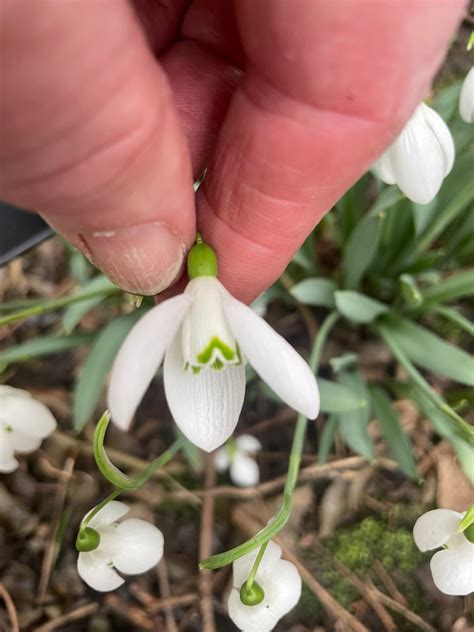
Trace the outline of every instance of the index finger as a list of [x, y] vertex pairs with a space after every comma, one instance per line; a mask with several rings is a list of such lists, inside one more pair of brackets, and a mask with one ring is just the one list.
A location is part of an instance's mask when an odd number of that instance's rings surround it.
[[198, 225], [205, 239], [215, 247], [219, 255], [221, 280], [241, 300], [250, 301], [278, 277], [312, 228], [390, 142], [428, 91], [431, 80], [443, 58], [450, 38], [462, 14], [463, 1], [444, 3], [437, 0], [415, 0], [374, 2], [370, 0], [321, 0], [267, 1], [238, 0], [235, 4], [242, 41], [248, 60], [246, 76], [234, 95], [218, 140], [206, 180], [198, 195]]

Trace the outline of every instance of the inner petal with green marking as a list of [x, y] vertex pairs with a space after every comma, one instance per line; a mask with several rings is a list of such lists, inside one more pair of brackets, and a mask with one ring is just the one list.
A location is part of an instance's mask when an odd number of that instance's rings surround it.
[[202, 369], [222, 370], [228, 364], [240, 365], [243, 361], [242, 354], [225, 318], [222, 306], [222, 297], [217, 280], [212, 277], [199, 277], [190, 282], [187, 290], [193, 298], [193, 303], [183, 322], [181, 334], [182, 340], [183, 357], [185, 361], [184, 369], [197, 373]]

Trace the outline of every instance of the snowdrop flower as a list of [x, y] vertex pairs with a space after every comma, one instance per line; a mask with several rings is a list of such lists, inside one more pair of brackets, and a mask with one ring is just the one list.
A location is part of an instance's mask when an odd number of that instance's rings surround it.
[[258, 465], [253, 457], [262, 447], [260, 441], [251, 435], [243, 434], [236, 438], [235, 441], [229, 440], [226, 446], [219, 449], [214, 456], [215, 467], [220, 473], [230, 468], [230, 476], [232, 481], [237, 485], [243, 487], [249, 487], [257, 485], [260, 479], [260, 474]]
[[38, 449], [42, 441], [55, 430], [57, 424], [52, 414], [46, 406], [32, 397], [28, 391], [5, 385], [0, 385], [0, 473], [8, 473], [16, 470], [19, 464], [14, 456], [14, 452], [25, 453], [30, 453]]
[[[114, 569], [126, 574], [139, 574], [148, 570], [159, 562], [163, 554], [164, 539], [160, 530], [150, 523], [140, 519], [130, 518], [118, 524], [117, 521], [129, 511], [129, 507], [124, 503], [112, 500], [97, 512], [84, 527], [80, 529], [76, 542], [76, 547], [79, 552], [77, 567], [78, 573], [85, 583], [97, 591], [104, 592], [114, 590], [123, 584], [125, 580]], [[85, 521], [90, 512], [83, 519]]]
[[246, 605], [242, 600], [248, 601], [244, 595], [245, 586], [258, 553], [258, 549], [240, 558], [233, 562], [233, 585], [228, 602], [229, 617], [242, 632], [268, 632], [272, 630], [280, 619], [290, 611], [298, 602], [301, 595], [302, 584], [300, 576], [295, 566], [288, 561], [281, 559], [282, 550], [280, 546], [270, 540], [259, 565], [255, 578], [254, 586], [255, 605]]
[[459, 98], [459, 113], [462, 120], [469, 124], [474, 122], [474, 65], [468, 73], [465, 78], [462, 85]]
[[113, 422], [123, 430], [128, 429], [136, 409], [156, 371], [164, 359], [164, 382], [167, 401], [175, 421], [183, 433], [197, 446], [209, 452], [223, 444], [234, 431], [243, 403], [245, 388], [245, 365], [247, 360], [264, 381], [289, 405], [312, 420], [319, 413], [319, 394], [314, 374], [300, 355], [255, 312], [230, 294], [217, 279], [217, 264], [214, 251], [204, 243], [197, 243], [191, 250], [188, 257], [188, 272], [190, 280], [183, 294], [167, 300], [150, 310], [132, 329], [118, 353], [112, 371], [108, 394], [108, 404]]
[[391, 146], [384, 152], [374, 165], [375, 169], [382, 181], [388, 184], [397, 184], [403, 193], [412, 201], [421, 204], [426, 204], [433, 200], [440, 188], [444, 179], [450, 172], [454, 162], [455, 152], [454, 143], [449, 129], [441, 117], [431, 108], [421, 103]]
[[430, 565], [434, 583], [441, 592], [451, 595], [466, 595], [474, 591], [474, 524], [461, 532], [460, 524], [464, 514], [447, 509], [436, 509], [423, 514], [415, 523], [413, 531], [414, 540], [419, 549], [423, 551], [444, 547], [441, 551], [436, 552], [431, 559]]

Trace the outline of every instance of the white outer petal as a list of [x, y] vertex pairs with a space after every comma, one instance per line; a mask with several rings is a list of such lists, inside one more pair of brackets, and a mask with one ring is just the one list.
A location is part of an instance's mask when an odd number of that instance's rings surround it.
[[32, 397], [30, 393], [26, 390], [14, 387], [4, 384], [0, 384], [0, 399], [7, 395], [11, 396], [26, 397]]
[[474, 591], [474, 545], [465, 539], [464, 544], [437, 552], [432, 558], [430, 564], [433, 580], [437, 588], [442, 592], [449, 595], [467, 595]]
[[167, 401], [174, 420], [185, 436], [193, 443], [202, 449], [209, 452], [222, 445], [231, 435], [235, 428], [242, 408], [245, 390], [245, 366], [227, 365], [222, 370], [202, 369], [198, 375], [189, 370], [184, 371], [184, 361], [181, 348], [181, 338], [178, 334], [165, 356], [164, 369], [164, 382]]
[[254, 454], [262, 449], [262, 444], [257, 438], [252, 435], [246, 434], [242, 434], [235, 439], [235, 443], [236, 447], [239, 451], [244, 452], [250, 454]]
[[447, 543], [451, 536], [457, 532], [462, 515], [461, 513], [447, 509], [436, 509], [427, 512], [420, 516], [416, 522], [413, 529], [413, 535], [416, 545], [421, 551], [425, 551], [440, 547]]
[[1, 413], [2, 419], [10, 425], [12, 429], [34, 437], [43, 439], [53, 432], [57, 426], [56, 421], [50, 410], [43, 404], [33, 398], [15, 394], [2, 397], [2, 406]]
[[[119, 501], [113, 500], [109, 502], [95, 514], [88, 524], [89, 527], [98, 529], [103, 526], [107, 526], [113, 524], [127, 513], [128, 513], [129, 509], [128, 505]], [[93, 509], [92, 509], [83, 517], [82, 523], [93, 510]]]
[[185, 315], [191, 304], [191, 298], [183, 294], [172, 298], [151, 309], [147, 314], [136, 323], [124, 341], [115, 359], [112, 369], [108, 392], [108, 406], [110, 410], [112, 420], [121, 430], [127, 430], [135, 412], [143, 396], [162, 361], [166, 351], [176, 334]]
[[447, 160], [445, 153], [436, 135], [426, 120], [423, 111], [424, 104], [420, 104], [414, 114], [392, 146], [391, 155], [393, 170], [398, 186], [407, 197], [416, 203], [427, 204], [435, 197], [439, 190], [446, 172]]
[[260, 479], [260, 473], [258, 465], [253, 458], [242, 453], [237, 452], [234, 456], [230, 468], [230, 476], [232, 481], [237, 485], [241, 487], [251, 487], [257, 485]]
[[393, 170], [390, 151], [392, 150], [390, 146], [380, 157], [373, 165], [373, 167], [381, 180], [385, 183], [391, 185], [396, 184], [396, 179]]
[[[233, 586], [240, 588], [243, 582], [247, 580], [254, 562], [258, 553], [259, 549], [258, 547], [249, 553], [239, 558], [233, 562]], [[280, 559], [282, 554], [282, 550], [280, 546], [274, 542], [270, 540], [265, 551], [259, 566], [259, 571], [260, 573], [267, 569], [271, 569]]]
[[474, 122], [474, 65], [467, 74], [462, 85], [459, 100], [459, 114], [463, 121], [469, 124]]
[[78, 557], [77, 566], [78, 573], [85, 583], [97, 591], [104, 592], [114, 590], [123, 584], [124, 580], [115, 570], [108, 565], [106, 557], [97, 552], [81, 552]]
[[14, 457], [14, 447], [11, 438], [11, 433], [6, 431], [0, 423], [0, 473], [10, 473], [17, 469], [19, 463]]
[[236, 626], [243, 632], [269, 632], [273, 630], [278, 621], [278, 617], [276, 617], [273, 611], [269, 606], [265, 598], [261, 603], [254, 606], [245, 606], [240, 599], [239, 589], [232, 588], [228, 601], [228, 608], [229, 616]]
[[41, 444], [42, 440], [40, 437], [35, 437], [35, 436], [16, 431], [12, 431], [10, 434], [12, 443], [15, 451], [26, 454], [34, 451], [38, 449]]
[[222, 287], [224, 295], [224, 311], [232, 331], [247, 360], [259, 375], [276, 394], [290, 406], [310, 419], [315, 419], [319, 412], [319, 392], [315, 376], [308, 365], [286, 340], [271, 328], [269, 324], [243, 303], [234, 298]]
[[141, 519], [131, 518], [120, 523], [116, 528], [113, 534], [104, 537], [104, 546], [109, 550], [106, 539], [110, 538], [113, 549], [111, 553], [111, 560], [118, 571], [128, 574], [137, 574], [145, 572], [158, 563], [163, 556], [164, 540], [162, 532], [152, 524]]
[[231, 460], [230, 462], [230, 457], [229, 452], [227, 446], [224, 446], [216, 451], [214, 455], [214, 463], [215, 467], [218, 472], [223, 472], [227, 470], [230, 466]]
[[425, 120], [430, 127], [437, 139], [443, 151], [445, 162], [444, 178], [448, 175], [452, 169], [455, 157], [455, 148], [453, 139], [450, 131], [444, 120], [442, 118], [435, 110], [424, 104], [421, 104], [425, 118]]

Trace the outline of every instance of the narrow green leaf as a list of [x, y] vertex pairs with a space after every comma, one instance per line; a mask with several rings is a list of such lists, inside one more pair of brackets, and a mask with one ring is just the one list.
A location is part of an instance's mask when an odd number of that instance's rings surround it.
[[73, 402], [73, 424], [75, 429], [79, 431], [85, 426], [92, 416], [95, 410], [108, 374], [116, 354], [127, 333], [144, 312], [143, 310], [137, 310], [131, 313], [121, 316], [110, 322], [97, 337], [83, 366], [76, 385]]
[[417, 472], [410, 442], [408, 438], [401, 428], [398, 414], [392, 406], [390, 398], [381, 387], [373, 386], [369, 388], [371, 400], [372, 410], [379, 423], [382, 434], [395, 460], [399, 463], [402, 470], [410, 477], [419, 481], [419, 476]]
[[462, 271], [439, 280], [436, 284], [422, 290], [423, 297], [425, 302], [436, 303], [450, 302], [463, 297], [474, 295], [474, 269]]
[[318, 378], [318, 383], [321, 401], [321, 411], [326, 412], [333, 413], [349, 411], [366, 406], [367, 402], [358, 392], [352, 390], [344, 385], [321, 378]]
[[373, 216], [368, 214], [358, 223], [351, 236], [344, 251], [343, 262], [345, 285], [348, 289], [356, 289], [360, 281], [372, 262], [377, 252], [381, 235], [381, 229], [383, 221], [383, 214]]
[[383, 321], [383, 328], [388, 329], [390, 334], [406, 355], [416, 364], [426, 369], [439, 374], [466, 385], [474, 385], [474, 358], [467, 353], [442, 339], [423, 327], [403, 318], [392, 315]]
[[338, 426], [338, 418], [334, 415], [330, 415], [325, 423], [319, 439], [318, 459], [319, 463], [323, 464], [327, 462], [328, 457], [334, 442]]
[[335, 301], [337, 309], [343, 316], [352, 321], [358, 323], [369, 323], [373, 321], [382, 314], [387, 313], [389, 309], [387, 305], [354, 291], [346, 290], [348, 291], [339, 291], [335, 292]]
[[437, 433], [444, 438], [450, 443], [458, 458], [462, 468], [469, 480], [474, 486], [474, 440], [469, 441], [460, 437], [452, 423], [451, 419], [433, 403], [425, 393], [420, 389], [415, 386], [412, 390], [412, 397], [422, 414], [424, 414]]
[[[95, 295], [88, 299], [72, 304], [64, 311], [63, 318], [63, 326], [66, 333], [71, 333], [83, 317], [93, 308], [98, 305], [110, 295], [105, 292], [102, 294]], [[88, 282], [81, 290], [85, 293], [107, 290], [114, 291], [115, 287], [105, 276], [101, 275]]]
[[334, 308], [334, 294], [336, 290], [336, 284], [329, 280], [324, 278], [308, 278], [298, 283], [291, 287], [290, 292], [295, 299], [301, 303], [308, 305], [326, 307], [330, 309]]
[[69, 336], [46, 336], [26, 341], [22, 343], [6, 349], [0, 352], [0, 365], [6, 365], [26, 361], [33, 358], [45, 356], [63, 352], [81, 346], [89, 344], [94, 338], [94, 334], [77, 334]]
[[368, 432], [368, 426], [370, 414], [369, 400], [367, 388], [359, 371], [340, 372], [339, 379], [342, 385], [357, 393], [361, 399], [365, 401], [364, 405], [351, 411], [337, 414], [338, 424], [338, 430], [342, 438], [349, 447], [357, 453], [365, 456], [368, 460], [372, 460], [374, 455], [373, 444]]

